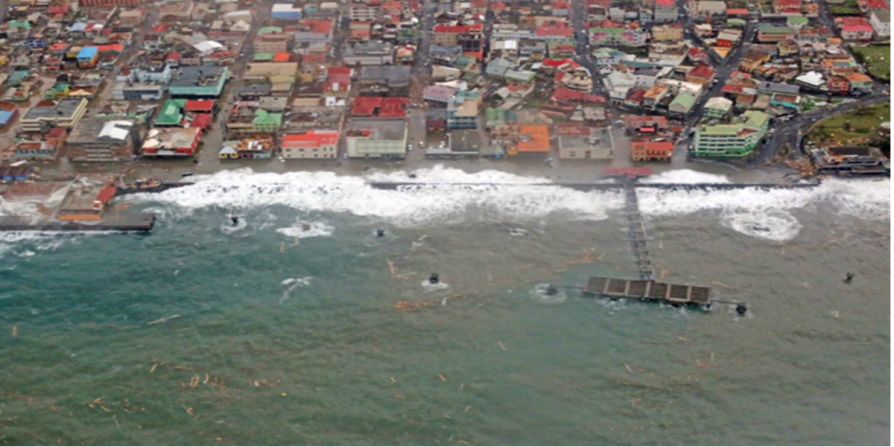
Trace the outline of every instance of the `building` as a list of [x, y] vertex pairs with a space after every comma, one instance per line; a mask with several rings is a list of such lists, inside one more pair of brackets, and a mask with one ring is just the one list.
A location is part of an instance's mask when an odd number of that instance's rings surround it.
[[146, 139], [142, 145], [141, 155], [144, 157], [162, 157], [185, 158], [194, 156], [198, 151], [202, 135], [202, 130], [198, 128], [154, 128], [149, 131]]
[[296, 7], [289, 3], [277, 3], [272, 6], [271, 13], [271, 18], [278, 21], [297, 22], [302, 16], [302, 11], [300, 7]]
[[334, 130], [312, 130], [304, 133], [283, 135], [281, 144], [282, 150], [282, 157], [288, 159], [333, 159], [338, 157], [337, 148], [340, 137], [339, 132]]
[[614, 143], [610, 130], [606, 128], [593, 128], [578, 126], [581, 132], [560, 132], [558, 139], [559, 159], [580, 159], [609, 160], [613, 158], [614, 154]]
[[696, 17], [707, 18], [715, 17], [724, 15], [726, 12], [726, 3], [723, 1], [712, 1], [703, 0], [701, 1], [697, 1], [694, 13]]
[[94, 8], [103, 8], [126, 7], [132, 8], [142, 6], [145, 0], [78, 0], [77, 4], [81, 7]]
[[721, 96], [709, 98], [704, 107], [704, 116], [710, 118], [722, 118], [729, 114], [733, 106], [733, 101], [727, 98]]
[[57, 102], [49, 101], [41, 101], [25, 113], [20, 122], [22, 131], [33, 132], [42, 132], [54, 127], [69, 129], [74, 128], [86, 112], [88, 100], [81, 98], [76, 99], [65, 99]]
[[229, 78], [229, 71], [227, 67], [209, 66], [191, 66], [178, 68], [173, 75], [168, 90], [172, 97], [199, 97], [214, 98], [219, 97], [223, 90], [224, 86]]
[[406, 120], [382, 119], [353, 119], [347, 127], [345, 134], [348, 158], [404, 158], [406, 154], [408, 133], [408, 128]]
[[841, 37], [846, 40], [856, 40], [860, 41], [871, 40], [874, 32], [874, 29], [870, 21], [862, 17], [838, 17], [835, 21], [841, 32]]
[[870, 22], [873, 28], [876, 37], [880, 39], [886, 39], [890, 37], [890, 12], [887, 10], [873, 10], [870, 15]]
[[406, 118], [409, 107], [409, 99], [397, 97], [372, 97], [362, 96], [355, 98], [351, 113], [353, 117], [363, 117], [368, 118], [372, 117], [379, 118]]
[[671, 161], [674, 151], [674, 143], [666, 141], [635, 141], [630, 143], [631, 151], [631, 159], [638, 162], [649, 161]]
[[478, 116], [480, 104], [480, 98], [476, 96], [464, 95], [458, 95], [451, 98], [447, 106], [447, 130], [468, 129], [474, 129], [478, 128]]
[[132, 160], [136, 155], [136, 149], [139, 145], [140, 132], [136, 123], [131, 120], [110, 120], [98, 117], [83, 118], [67, 137], [65, 144], [68, 159], [74, 162], [119, 162]]
[[710, 126], [701, 126], [697, 128], [694, 141], [690, 153], [696, 157], [719, 158], [743, 158], [749, 156], [758, 145], [768, 130], [769, 116], [762, 112], [756, 111], [748, 111], [743, 114], [742, 121], [732, 124], [722, 124]]
[[342, 54], [342, 60], [347, 65], [363, 66], [372, 65], [392, 65], [394, 62], [394, 50], [391, 44], [378, 41], [366, 41], [368, 42], [345, 43]]
[[359, 78], [359, 83], [365, 87], [378, 87], [384, 89], [396, 89], [409, 87], [411, 75], [411, 68], [406, 66], [366, 66], [361, 68]]
[[678, 10], [677, 3], [673, 0], [654, 0], [654, 6], [653, 21], [657, 23], [672, 22], [677, 21]]
[[757, 41], [763, 43], [774, 43], [795, 37], [797, 33], [796, 30], [787, 26], [781, 26], [770, 23], [761, 23], [758, 28]]
[[524, 124], [517, 126], [516, 144], [509, 150], [509, 155], [532, 154], [547, 155], [551, 152], [550, 133], [549, 126], [538, 124]]
[[668, 108], [669, 112], [681, 116], [685, 116], [689, 114], [694, 106], [696, 101], [696, 97], [688, 92], [680, 92], [670, 104]]
[[290, 95], [297, 76], [299, 63], [295, 62], [271, 62], [269, 63], [249, 63], [243, 77], [246, 80], [255, 80], [266, 81], [270, 86], [270, 93], [274, 95]]

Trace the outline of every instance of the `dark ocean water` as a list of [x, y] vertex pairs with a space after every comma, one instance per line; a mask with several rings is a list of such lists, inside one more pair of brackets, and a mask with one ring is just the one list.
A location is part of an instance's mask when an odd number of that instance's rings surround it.
[[[357, 180], [310, 174], [264, 175], [243, 173], [224, 174], [188, 188], [128, 200], [133, 209], [159, 212], [160, 224], [151, 235], [3, 235], [0, 280], [0, 444], [251, 444], [887, 444], [889, 436], [889, 186], [888, 182], [829, 183], [812, 192], [641, 193], [655, 262], [668, 280], [712, 285], [719, 298], [748, 301], [750, 313], [742, 319], [724, 305], [710, 312], [585, 298], [571, 290], [551, 298], [537, 292], [542, 283], [582, 284], [590, 274], [635, 275], [619, 195], [516, 186], [469, 188], [433, 187], [386, 192], [368, 189]], [[435, 271], [447, 286], [433, 289], [422, 284]], [[858, 274], [852, 284], [842, 282], [846, 270]], [[418, 310], [400, 310], [399, 302], [415, 303]], [[230, 225], [229, 215], [240, 215], [238, 227]]]

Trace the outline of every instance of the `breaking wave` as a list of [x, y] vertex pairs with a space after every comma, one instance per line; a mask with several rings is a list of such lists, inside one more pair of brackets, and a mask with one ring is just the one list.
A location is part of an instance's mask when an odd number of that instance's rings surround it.
[[[254, 173], [249, 169], [222, 172], [199, 178], [194, 184], [157, 193], [134, 196], [138, 200], [146, 200], [191, 209], [216, 206], [243, 209], [275, 205], [286, 206], [304, 211], [340, 212], [385, 219], [399, 226], [414, 226], [461, 219], [469, 209], [476, 209], [481, 216], [497, 219], [536, 218], [562, 211], [572, 218], [598, 220], [607, 219], [607, 211], [622, 206], [622, 195], [615, 193], [576, 191], [560, 187], [525, 185], [550, 182], [546, 179], [518, 176], [493, 170], [470, 174], [453, 168], [434, 168], [418, 171], [413, 179], [406, 174], [372, 174], [366, 177], [337, 175], [330, 172]], [[371, 186], [369, 182], [403, 182], [414, 180], [420, 184], [399, 186], [393, 189], [382, 189]], [[460, 186], [450, 186], [446, 183], [467, 183]]]
[[[373, 173], [363, 176], [342, 176], [329, 172], [253, 173], [250, 169], [227, 171], [199, 178], [192, 185], [136, 198], [189, 210], [207, 207], [233, 207], [243, 209], [280, 205], [308, 212], [337, 212], [386, 220], [398, 226], [415, 226], [460, 221], [471, 215], [504, 222], [543, 217], [557, 212], [567, 219], [604, 220], [610, 210], [621, 210], [624, 197], [618, 192], [575, 190], [558, 186], [542, 186], [550, 181], [546, 178], [522, 176], [497, 171], [467, 172], [441, 166], [407, 173]], [[816, 188], [776, 189], [747, 188], [724, 190], [669, 190], [642, 188], [637, 191], [642, 211], [648, 218], [708, 212], [728, 228], [748, 236], [773, 241], [790, 240], [798, 235], [801, 225], [790, 211], [807, 208], [865, 219], [885, 219], [890, 209], [889, 179], [846, 180], [828, 179]], [[707, 183], [716, 184], [731, 182], [726, 176], [679, 169], [656, 175], [649, 182], [691, 184]], [[278, 229], [285, 234], [305, 232], [305, 238], [332, 232], [332, 228], [302, 225]], [[403, 184], [390, 189], [375, 188], [370, 182], [397, 182]]]

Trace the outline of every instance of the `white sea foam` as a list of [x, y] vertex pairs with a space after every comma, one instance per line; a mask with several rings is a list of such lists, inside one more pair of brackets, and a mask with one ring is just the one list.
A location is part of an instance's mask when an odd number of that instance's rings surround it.
[[330, 225], [324, 222], [315, 221], [307, 222], [298, 220], [295, 225], [288, 227], [280, 228], [275, 231], [289, 237], [302, 239], [305, 238], [331, 236], [335, 229]]
[[[623, 204], [622, 194], [615, 192], [574, 190], [557, 186], [533, 186], [550, 182], [546, 178], [520, 176], [498, 171], [464, 172], [458, 169], [437, 166], [432, 168], [413, 171], [413, 177], [406, 173], [372, 173], [365, 176], [340, 176], [330, 172], [254, 173], [249, 169], [222, 172], [197, 178], [194, 185], [168, 190], [158, 194], [134, 196], [139, 200], [148, 200], [186, 210], [213, 207], [247, 210], [272, 205], [281, 205], [308, 212], [337, 212], [382, 219], [399, 226], [418, 226], [454, 222], [466, 218], [468, 210], [475, 210], [474, 215], [502, 222], [541, 218], [558, 212], [566, 219], [605, 220], [608, 211], [620, 209]], [[757, 188], [705, 191], [638, 189], [642, 213], [651, 217], [705, 213], [719, 219], [722, 224], [740, 233], [772, 241], [784, 241], [796, 237], [801, 226], [791, 211], [821, 205], [833, 212], [863, 219], [882, 219], [888, 215], [890, 206], [889, 180], [850, 180], [828, 179], [817, 188], [761, 190]], [[645, 181], [661, 183], [710, 184], [730, 183], [725, 176], [678, 169], [660, 174]], [[325, 225], [308, 229], [299, 224], [276, 230], [289, 236], [308, 237], [331, 234], [331, 228]], [[370, 186], [369, 182], [396, 182], [419, 183], [391, 189], [380, 189]]]
[[643, 183], [665, 183], [688, 184], [713, 184], [730, 183], [729, 179], [723, 175], [713, 174], [684, 169], [679, 170], [673, 170], [660, 173], [656, 175], [644, 178], [640, 180]]
[[310, 285], [312, 277], [310, 275], [305, 277], [287, 278], [281, 282], [283, 288], [283, 292], [279, 302], [282, 303], [289, 299], [291, 293], [295, 288], [302, 287]]
[[[256, 174], [248, 169], [222, 172], [201, 178], [193, 185], [172, 189], [153, 195], [134, 196], [141, 200], [146, 199], [190, 209], [215, 206], [243, 209], [274, 205], [286, 206], [305, 211], [341, 212], [386, 219], [398, 226], [406, 226], [453, 221], [462, 217], [469, 208], [478, 208], [481, 216], [503, 219], [545, 216], [554, 212], [567, 212], [569, 217], [598, 220], [606, 218], [608, 209], [621, 207], [620, 194], [577, 191], [559, 187], [522, 186], [531, 183], [543, 183], [545, 179], [518, 176], [494, 171], [469, 174], [457, 169], [437, 167], [416, 172], [417, 181], [433, 181], [440, 184], [411, 185], [389, 190], [371, 187], [367, 181], [400, 181], [410, 178], [399, 174], [372, 174], [368, 177], [338, 176], [329, 172], [296, 172], [281, 174], [266, 173]], [[442, 183], [478, 183], [482, 185], [451, 186]], [[494, 184], [511, 184], [516, 186], [502, 186]]]

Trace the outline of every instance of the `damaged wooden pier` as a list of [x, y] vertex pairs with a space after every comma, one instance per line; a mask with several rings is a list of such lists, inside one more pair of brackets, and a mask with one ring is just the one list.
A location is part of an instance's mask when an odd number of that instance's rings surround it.
[[612, 299], [632, 299], [650, 302], [660, 302], [676, 306], [689, 306], [705, 308], [710, 308], [713, 302], [711, 295], [711, 288], [702, 286], [666, 283], [652, 280], [632, 280], [604, 277], [590, 277], [586, 286], [582, 291], [585, 295], [606, 297]]

